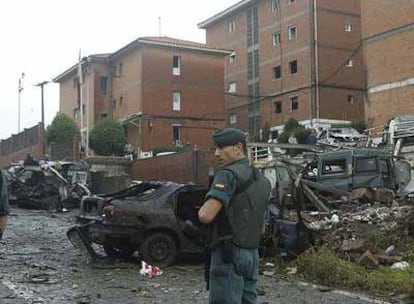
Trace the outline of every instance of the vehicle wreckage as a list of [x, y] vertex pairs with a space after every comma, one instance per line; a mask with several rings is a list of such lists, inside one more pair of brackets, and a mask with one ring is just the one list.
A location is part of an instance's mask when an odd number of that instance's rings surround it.
[[85, 195], [90, 195], [90, 191], [85, 184], [77, 182], [71, 183], [65, 178], [53, 167], [46, 164], [41, 165], [34, 163], [20, 166], [14, 166], [12, 170], [8, 170], [8, 188], [10, 204], [14, 204], [21, 208], [38, 209], [62, 211], [62, 210], [79, 207], [81, 198]]
[[208, 190], [205, 186], [190, 184], [180, 184], [171, 182], [155, 181], [143, 181], [138, 184], [115, 193], [99, 196], [85, 196], [81, 201], [80, 214], [76, 217], [80, 224], [69, 229], [67, 233], [69, 239], [73, 245], [88, 253], [88, 257], [96, 258], [97, 256], [92, 244], [102, 245], [106, 255], [113, 257], [128, 257], [138, 250], [140, 257], [148, 263], [161, 267], [171, 265], [179, 255], [187, 253], [203, 253], [205, 229], [198, 219], [198, 210], [204, 202], [204, 198]]
[[[269, 255], [278, 255], [284, 257], [295, 257], [311, 246], [319, 244], [321, 228], [325, 222], [325, 227], [340, 214], [341, 218], [346, 218], [346, 212], [351, 213], [349, 205], [356, 210], [361, 206], [377, 202], [390, 205], [396, 200], [400, 186], [394, 161], [391, 153], [381, 149], [357, 148], [315, 153], [319, 148], [312, 146], [299, 145], [299, 149], [313, 151], [314, 155], [310, 158], [302, 156], [301, 163], [294, 160], [260, 155], [260, 159], [253, 157], [253, 162], [272, 183], [272, 191], [262, 239], [262, 253]], [[206, 186], [157, 181], [143, 181], [136, 185], [112, 194], [97, 196], [85, 196], [81, 201], [80, 213], [77, 217], [79, 224], [71, 228], [67, 233], [72, 244], [94, 259], [99, 257], [94, 246], [101, 245], [108, 256], [117, 257], [128, 257], [138, 251], [140, 257], [148, 263], [160, 266], [172, 265], [180, 255], [186, 253], [203, 254], [205, 249], [204, 239], [205, 227], [199, 222], [197, 214], [208, 190]], [[284, 148], [293, 148], [285, 145]]]

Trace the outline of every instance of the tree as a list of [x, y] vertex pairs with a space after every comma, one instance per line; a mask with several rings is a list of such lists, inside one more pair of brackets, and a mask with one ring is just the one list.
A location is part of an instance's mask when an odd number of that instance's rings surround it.
[[107, 156], [112, 155], [122, 156], [124, 154], [124, 150], [125, 146], [128, 142], [123, 128], [121, 124], [111, 118], [106, 118], [99, 123], [90, 131], [89, 136], [89, 146], [93, 149], [96, 154], [101, 155]]
[[294, 136], [299, 144], [303, 144], [305, 141], [306, 137], [310, 134], [310, 130], [307, 130], [304, 126], [300, 125], [298, 121], [292, 118], [291, 118], [285, 123], [283, 132], [279, 135], [278, 140], [279, 143], [288, 143], [289, 138], [290, 136]]
[[46, 139], [48, 143], [65, 143], [72, 142], [74, 137], [80, 135], [80, 131], [78, 126], [77, 126], [76, 122], [67, 115], [59, 112], [54, 118], [51, 124], [47, 127], [46, 134]]

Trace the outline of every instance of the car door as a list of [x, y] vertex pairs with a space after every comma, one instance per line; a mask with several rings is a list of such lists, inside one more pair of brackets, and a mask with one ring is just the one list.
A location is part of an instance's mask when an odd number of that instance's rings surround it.
[[291, 176], [290, 176], [288, 168], [283, 164], [277, 164], [276, 166], [276, 170], [278, 182], [277, 193], [278, 193], [279, 201], [289, 205], [291, 202], [291, 198], [292, 180]]
[[370, 187], [380, 187], [384, 186], [379, 167], [379, 160], [377, 156], [373, 155], [369, 155], [365, 156], [356, 156], [354, 159], [353, 180], [352, 185], [353, 183], [353, 188]]

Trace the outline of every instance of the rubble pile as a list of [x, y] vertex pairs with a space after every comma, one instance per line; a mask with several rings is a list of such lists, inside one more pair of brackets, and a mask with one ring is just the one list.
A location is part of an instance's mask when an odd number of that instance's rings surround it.
[[[314, 234], [317, 244], [323, 244], [332, 250], [338, 253], [346, 259], [361, 263], [367, 263], [374, 268], [380, 264], [389, 265], [403, 261], [414, 243], [414, 205], [409, 201], [402, 200], [398, 202], [394, 199], [391, 203], [384, 203], [376, 201], [362, 203], [359, 198], [352, 201], [345, 202], [336, 209], [329, 212], [323, 211], [301, 211], [303, 223]], [[297, 213], [292, 211], [288, 215], [289, 220], [297, 222]], [[381, 190], [372, 192], [376, 198], [385, 191]], [[368, 193], [361, 190], [360, 193]], [[366, 195], [362, 201], [366, 201]]]

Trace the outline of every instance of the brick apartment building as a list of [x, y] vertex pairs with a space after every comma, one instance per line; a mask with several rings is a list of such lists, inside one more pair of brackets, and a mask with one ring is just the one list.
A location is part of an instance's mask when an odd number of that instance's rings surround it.
[[[60, 83], [60, 111], [69, 115], [84, 129], [90, 129], [102, 119], [109, 116], [119, 120], [124, 126], [129, 142], [140, 155], [145, 155], [155, 148], [171, 147], [175, 142], [205, 148], [211, 145], [211, 132], [225, 126], [224, 97], [224, 57], [230, 53], [223, 49], [210, 48], [203, 44], [164, 37], [144, 37], [135, 40], [114, 53], [88, 56], [82, 60], [82, 74], [83, 82], [79, 86], [78, 65], [73, 66], [58, 76], [53, 81]], [[84, 105], [80, 109], [80, 99]], [[84, 121], [80, 121], [82, 115]]]
[[298, 120], [330, 119], [351, 120], [364, 117], [363, 91], [365, 83], [362, 60], [360, 6], [360, 0], [244, 0], [198, 24], [199, 28], [206, 29], [206, 42], [209, 47], [233, 50], [226, 63], [225, 74], [227, 123], [246, 130], [258, 137], [265, 126], [276, 126], [282, 124], [292, 117]]
[[378, 127], [381, 131], [381, 126], [394, 116], [404, 114], [414, 114], [414, 1], [398, 0], [361, 0], [363, 50], [367, 73], [366, 117], [370, 127]]

